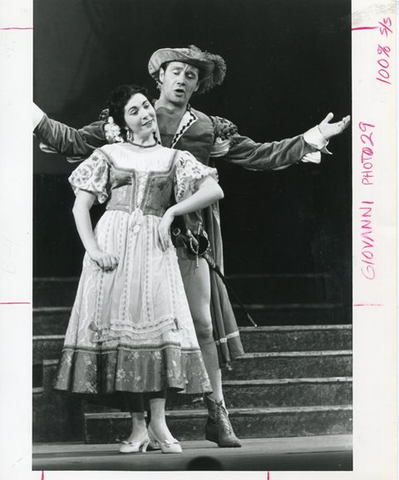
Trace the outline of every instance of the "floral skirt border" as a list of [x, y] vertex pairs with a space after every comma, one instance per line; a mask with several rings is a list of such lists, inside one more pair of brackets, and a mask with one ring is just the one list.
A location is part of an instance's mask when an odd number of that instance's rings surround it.
[[65, 346], [63, 350], [54, 384], [54, 389], [76, 393], [106, 395], [121, 392], [128, 392], [135, 393], [156, 392], [167, 389], [176, 389], [188, 394], [210, 392], [211, 388], [200, 351], [196, 349], [182, 349], [178, 346], [168, 345], [161, 347], [134, 348], [130, 346], [120, 344], [116, 347], [105, 349]]

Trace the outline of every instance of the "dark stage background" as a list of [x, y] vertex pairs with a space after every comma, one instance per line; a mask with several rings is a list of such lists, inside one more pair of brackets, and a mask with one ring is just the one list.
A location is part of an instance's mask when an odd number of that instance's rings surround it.
[[[227, 76], [223, 85], [204, 95], [192, 98], [192, 106], [207, 113], [226, 117], [238, 125], [240, 133], [259, 141], [272, 141], [302, 133], [319, 122], [331, 110], [337, 119], [351, 112], [350, 0], [36, 0], [34, 4], [34, 94], [36, 103], [53, 118], [78, 127], [97, 119], [111, 89], [122, 83], [137, 83], [145, 85], [156, 95], [155, 85], [147, 71], [148, 58], [155, 49], [195, 44], [205, 50], [222, 55], [227, 62]], [[351, 303], [351, 140], [349, 130], [331, 142], [332, 157], [323, 156], [322, 165], [299, 164], [283, 171], [265, 173], [248, 171], [219, 161], [220, 182], [226, 194], [221, 206], [224, 237], [226, 273], [330, 273], [335, 296], [348, 305]], [[83, 251], [74, 224], [71, 212], [74, 197], [66, 178], [73, 168], [62, 156], [41, 153], [36, 142], [34, 152], [34, 276], [79, 276]]]

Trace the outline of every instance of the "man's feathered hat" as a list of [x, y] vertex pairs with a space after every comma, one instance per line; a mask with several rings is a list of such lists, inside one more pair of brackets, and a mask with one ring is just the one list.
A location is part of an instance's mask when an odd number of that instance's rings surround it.
[[224, 79], [226, 72], [226, 65], [224, 60], [221, 56], [204, 51], [202, 51], [193, 44], [186, 48], [166, 48], [160, 49], [153, 53], [149, 61], [148, 68], [150, 74], [157, 82], [159, 79], [159, 71], [162, 65], [168, 62], [176, 61], [190, 64], [198, 68], [200, 72], [199, 85], [197, 93], [203, 93], [211, 89], [217, 85], [221, 85]]

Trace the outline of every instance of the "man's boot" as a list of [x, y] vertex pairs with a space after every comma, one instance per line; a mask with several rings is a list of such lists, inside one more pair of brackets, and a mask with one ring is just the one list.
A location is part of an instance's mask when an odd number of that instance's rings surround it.
[[223, 401], [217, 402], [205, 394], [205, 401], [208, 411], [208, 418], [205, 427], [205, 436], [207, 440], [217, 443], [219, 447], [241, 447], [242, 445], [239, 439], [235, 435], [232, 426], [228, 417], [228, 413], [223, 403]]

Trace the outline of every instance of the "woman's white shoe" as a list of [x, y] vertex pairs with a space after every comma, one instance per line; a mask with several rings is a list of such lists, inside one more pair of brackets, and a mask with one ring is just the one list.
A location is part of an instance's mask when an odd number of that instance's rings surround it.
[[180, 444], [177, 440], [172, 437], [172, 441], [166, 440], [162, 441], [158, 438], [154, 432], [149, 424], [148, 429], [148, 435], [151, 442], [157, 442], [161, 448], [162, 452], [162, 453], [169, 454], [182, 453], [182, 449]]
[[143, 437], [140, 441], [133, 442], [123, 441], [119, 449], [119, 453], [125, 453], [123, 454], [132, 453], [136, 453], [140, 451], [144, 453], [146, 452], [147, 448], [150, 443], [150, 440], [148, 435], [146, 431]]

